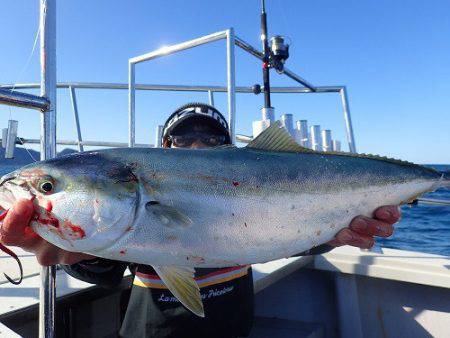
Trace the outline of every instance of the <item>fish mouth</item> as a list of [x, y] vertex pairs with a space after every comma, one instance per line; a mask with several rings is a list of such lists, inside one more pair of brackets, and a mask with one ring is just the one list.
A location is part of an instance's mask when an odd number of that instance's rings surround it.
[[27, 186], [26, 181], [20, 178], [20, 176], [16, 171], [11, 173], [7, 174], [0, 178], [0, 209], [6, 210], [12, 207], [15, 202], [19, 199], [29, 199], [33, 197], [33, 194]]
[[8, 174], [7, 174], [1, 177], [0, 180], [0, 187], [1, 187], [7, 182], [13, 183], [13, 184], [15, 183], [10, 181], [12, 181], [18, 178], [18, 177], [17, 173], [13, 172]]

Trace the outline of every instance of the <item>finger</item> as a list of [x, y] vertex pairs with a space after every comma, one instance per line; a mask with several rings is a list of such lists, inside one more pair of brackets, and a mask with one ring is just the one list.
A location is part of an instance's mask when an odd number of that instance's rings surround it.
[[355, 246], [361, 248], [370, 248], [374, 245], [374, 241], [373, 237], [368, 236], [359, 234], [356, 232], [348, 228], [345, 228], [339, 232], [336, 236], [334, 240], [330, 241], [328, 244], [335, 246], [348, 245]]
[[357, 216], [359, 217], [354, 218], [350, 224], [349, 228], [359, 234], [367, 236], [373, 236], [388, 237], [393, 234], [394, 228], [391, 223], [384, 222], [380, 220], [362, 216]]
[[36, 237], [31, 235], [29, 231], [26, 230], [34, 212], [33, 204], [30, 201], [22, 200], [13, 205], [13, 206], [7, 213], [0, 230], [0, 240], [3, 244], [17, 246], [29, 245], [30, 240], [35, 241]]
[[63, 250], [49, 243], [44, 241], [44, 242], [40, 244], [35, 253], [39, 264], [45, 266], [49, 266], [58, 264], [66, 252]]
[[84, 260], [88, 260], [96, 258], [96, 257], [91, 255], [80, 253], [69, 252], [65, 251], [65, 252], [61, 257], [59, 263], [59, 264], [70, 265], [77, 263]]
[[383, 206], [375, 210], [374, 214], [374, 218], [381, 220], [388, 223], [393, 224], [399, 221], [401, 217], [401, 212], [398, 206]]

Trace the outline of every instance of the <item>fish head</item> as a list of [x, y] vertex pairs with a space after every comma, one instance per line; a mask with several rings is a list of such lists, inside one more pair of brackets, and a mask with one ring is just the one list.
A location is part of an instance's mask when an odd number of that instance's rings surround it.
[[133, 172], [133, 166], [95, 152], [75, 154], [32, 164], [17, 170], [1, 178], [0, 183], [0, 204], [3, 209], [8, 209], [19, 199], [25, 198], [34, 201], [35, 213], [30, 224], [33, 230], [46, 240], [68, 251], [84, 252], [93, 254], [97, 251], [114, 244], [133, 224], [139, 200], [139, 188], [137, 179]]

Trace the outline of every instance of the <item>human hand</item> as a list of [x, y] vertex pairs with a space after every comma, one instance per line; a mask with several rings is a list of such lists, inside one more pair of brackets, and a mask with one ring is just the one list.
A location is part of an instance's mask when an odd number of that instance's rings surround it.
[[383, 206], [375, 210], [373, 218], [362, 216], [355, 217], [351, 222], [348, 228], [344, 228], [336, 235], [334, 239], [328, 242], [327, 244], [336, 247], [344, 245], [349, 245], [367, 249], [372, 247], [375, 241], [373, 236], [387, 237], [392, 236], [394, 229], [393, 224], [399, 221], [401, 214], [400, 209], [396, 206]]
[[61, 264], [71, 265], [83, 260], [91, 259], [96, 257], [85, 254], [66, 251], [46, 241], [33, 231], [29, 224], [34, 213], [34, 206], [32, 202], [27, 200], [20, 200], [13, 205], [7, 212], [0, 230], [0, 243], [9, 246], [17, 246], [27, 251], [35, 254], [40, 265], [47, 266]]

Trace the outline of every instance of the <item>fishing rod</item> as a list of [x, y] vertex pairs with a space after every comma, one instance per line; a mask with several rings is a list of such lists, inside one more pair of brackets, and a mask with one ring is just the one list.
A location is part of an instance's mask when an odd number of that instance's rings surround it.
[[416, 199], [410, 203], [407, 203], [412, 206], [420, 204], [437, 205], [446, 206], [450, 206], [450, 200], [446, 199], [448, 200], [442, 199], [444, 200], [438, 199], [423, 198], [420, 198]]
[[270, 66], [270, 54], [267, 36], [267, 15], [265, 9], [265, 0], [261, 0], [261, 9], [262, 7], [261, 16], [261, 36], [263, 52], [264, 56], [262, 61], [263, 79], [264, 103], [264, 108], [266, 109], [271, 108], [270, 91], [270, 74], [269, 70]]
[[[276, 69], [278, 73], [283, 73], [284, 63], [289, 56], [289, 45], [284, 43], [284, 38], [278, 35], [270, 38], [270, 48], [269, 46], [267, 24], [267, 15], [265, 5], [265, 0], [261, 0], [261, 35], [263, 56], [262, 60], [263, 82], [264, 102], [264, 106], [262, 110], [263, 116], [263, 120], [267, 120], [274, 121], [274, 109], [271, 105], [270, 90], [270, 68]], [[254, 88], [255, 95], [260, 92], [260, 87], [259, 85]]]

